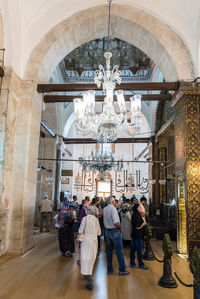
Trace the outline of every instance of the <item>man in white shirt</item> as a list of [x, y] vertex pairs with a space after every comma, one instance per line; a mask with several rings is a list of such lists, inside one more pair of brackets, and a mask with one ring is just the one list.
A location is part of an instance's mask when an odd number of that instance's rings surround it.
[[46, 227], [46, 232], [50, 232], [49, 227], [50, 217], [54, 206], [52, 202], [52, 201], [49, 200], [47, 195], [45, 195], [44, 198], [39, 206], [41, 215], [40, 228], [40, 232], [43, 232], [43, 224], [45, 219]]

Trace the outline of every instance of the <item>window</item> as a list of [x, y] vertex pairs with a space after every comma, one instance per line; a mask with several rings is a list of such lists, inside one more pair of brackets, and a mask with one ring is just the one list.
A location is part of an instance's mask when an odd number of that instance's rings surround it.
[[111, 195], [111, 182], [107, 182], [99, 181], [97, 183], [97, 196], [99, 197], [103, 197], [104, 199], [109, 196]]

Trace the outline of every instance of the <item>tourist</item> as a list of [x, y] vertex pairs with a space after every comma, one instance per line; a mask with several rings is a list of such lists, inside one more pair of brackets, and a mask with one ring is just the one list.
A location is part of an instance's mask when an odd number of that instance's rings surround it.
[[[99, 209], [100, 205], [99, 207], [99, 199], [98, 197], [94, 197], [92, 200], [90, 207], [89, 205], [87, 211], [90, 209], [93, 209], [94, 211], [95, 216], [99, 219], [99, 222], [101, 228], [100, 217], [100, 212], [101, 214], [101, 219], [103, 214], [102, 209]], [[100, 237], [99, 235], [98, 238], [98, 251], [97, 255], [99, 256], [101, 246]]]
[[132, 205], [134, 204], [132, 203], [136, 203], [137, 199], [135, 195], [133, 193], [130, 199], [131, 206]]
[[46, 232], [50, 232], [49, 225], [50, 227], [50, 220], [54, 205], [53, 206], [53, 202], [48, 199], [48, 195], [45, 195], [44, 198], [39, 206], [40, 211], [41, 215], [40, 226], [40, 232], [43, 232], [43, 224], [45, 219], [46, 227]]
[[112, 260], [113, 248], [115, 248], [118, 260], [119, 266], [119, 275], [125, 275], [129, 274], [129, 271], [126, 271], [126, 269], [124, 257], [123, 252], [122, 239], [121, 234], [122, 228], [120, 224], [119, 216], [115, 207], [114, 208], [115, 202], [115, 201], [114, 197], [110, 196], [107, 199], [107, 203], [108, 205], [104, 208], [103, 212], [103, 216], [105, 231], [106, 241], [106, 245], [107, 267], [107, 274], [112, 274], [114, 271], [112, 263]]
[[101, 235], [101, 231], [99, 223], [99, 221], [95, 215], [95, 210], [93, 209], [89, 209], [88, 211], [88, 215], [83, 218], [79, 229], [79, 234], [83, 234], [84, 232], [84, 238], [82, 242], [81, 243], [81, 274], [83, 275], [87, 282], [86, 287], [89, 291], [93, 289], [93, 284], [92, 275], [94, 263], [97, 255], [98, 244], [97, 240], [97, 236]]
[[76, 195], [73, 195], [73, 199], [70, 204], [74, 203], [75, 209], [79, 208], [78, 207], [78, 200]]
[[66, 197], [68, 202], [72, 201], [71, 200], [71, 194], [69, 190], [66, 192], [64, 192], [64, 196]]
[[68, 197], [64, 197], [61, 208], [59, 214], [59, 224], [61, 228], [64, 224], [64, 220], [67, 215], [68, 215], [69, 211], [69, 202], [67, 198]]
[[122, 208], [120, 212], [120, 217], [122, 229], [122, 236], [123, 246], [126, 247], [130, 247], [131, 243], [131, 233], [132, 229], [131, 220], [131, 205], [127, 203], [126, 203], [122, 205]]
[[82, 207], [79, 214], [78, 221], [80, 225], [81, 223], [81, 222], [84, 216], [85, 217], [87, 214], [87, 208], [89, 205], [89, 197], [85, 197], [85, 199]]
[[103, 197], [98, 198], [100, 199], [99, 202], [101, 208], [103, 209], [106, 205], [105, 201], [104, 201]]
[[99, 211], [98, 207], [97, 207], [99, 202], [99, 198], [98, 197], [94, 197], [92, 200], [91, 205], [88, 206], [87, 211], [90, 209], [93, 209], [94, 211], [95, 216], [98, 218], [99, 218]]
[[80, 212], [84, 204], [85, 200], [84, 198], [79, 206], [79, 215], [80, 213]]
[[75, 239], [77, 236], [78, 231], [79, 227], [79, 224], [77, 215], [76, 202], [74, 201], [73, 200], [70, 204], [68, 215], [74, 220], [73, 228], [72, 228], [74, 235]]
[[60, 213], [63, 217], [67, 216], [69, 209], [69, 202], [67, 198], [68, 197], [64, 197], [61, 205]]
[[67, 215], [71, 217], [72, 217], [72, 218], [74, 221], [75, 223], [77, 221], [77, 217], [75, 209], [76, 207], [76, 203], [72, 201], [70, 204], [69, 209]]
[[138, 267], [141, 269], [147, 270], [148, 268], [149, 267], [145, 266], [142, 260], [143, 246], [143, 240], [144, 232], [143, 228], [146, 224], [146, 222], [141, 215], [142, 211], [141, 205], [139, 204], [135, 204], [133, 207], [133, 212], [131, 220], [132, 226], [132, 238], [130, 256], [130, 267], [136, 267], [135, 258], [135, 253], [137, 250], [138, 265], [139, 263]]
[[59, 241], [59, 245], [62, 257], [63, 256], [72, 257], [74, 252], [75, 252], [74, 239], [73, 231], [72, 229], [74, 222], [73, 218], [69, 215], [64, 218], [64, 222], [62, 226], [62, 227], [59, 228], [58, 237]]
[[118, 213], [121, 209], [122, 204], [121, 203], [118, 199], [115, 199], [115, 208], [117, 209]]
[[148, 221], [149, 211], [149, 205], [147, 204], [147, 200], [145, 196], [142, 196], [140, 200], [140, 205], [141, 203], [143, 207], [143, 211], [144, 215], [146, 221]]

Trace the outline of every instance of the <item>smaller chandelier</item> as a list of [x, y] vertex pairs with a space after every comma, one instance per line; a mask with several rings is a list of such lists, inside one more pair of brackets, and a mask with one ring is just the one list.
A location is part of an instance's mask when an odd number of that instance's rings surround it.
[[119, 158], [117, 162], [114, 161], [114, 154], [111, 150], [111, 149], [104, 150], [104, 144], [100, 142], [100, 147], [97, 151], [92, 150], [91, 155], [86, 158], [79, 157], [79, 162], [82, 167], [82, 171], [84, 172], [88, 172], [93, 171], [95, 174], [98, 170], [100, 174], [102, 174], [107, 171], [109, 171], [113, 169], [116, 171], [121, 171], [123, 167], [123, 159]]
[[[126, 127], [135, 127], [138, 131], [141, 121], [141, 95], [135, 95], [130, 98], [130, 108], [131, 118], [128, 122], [127, 115], [127, 110], [123, 93], [123, 90], [118, 90], [114, 93], [114, 89], [116, 88], [116, 84], [120, 84], [121, 82], [119, 66], [115, 65], [111, 72], [110, 64], [110, 60], [112, 56], [112, 52], [106, 52], [104, 56], [106, 60], [106, 69], [101, 65], [99, 65], [99, 70], [95, 70], [94, 81], [98, 88], [103, 88], [103, 92], [105, 96], [103, 104], [103, 111], [99, 114], [95, 113], [95, 90], [83, 91], [83, 99], [77, 98], [73, 99], [74, 105], [74, 110], [76, 117], [75, 123], [77, 130], [83, 134], [87, 135], [91, 132], [93, 132], [94, 138], [98, 140], [102, 138], [104, 142], [110, 142], [114, 141], [117, 137], [117, 128], [122, 130]], [[119, 113], [115, 113], [113, 99], [115, 93], [117, 97], [118, 105], [119, 109]]]

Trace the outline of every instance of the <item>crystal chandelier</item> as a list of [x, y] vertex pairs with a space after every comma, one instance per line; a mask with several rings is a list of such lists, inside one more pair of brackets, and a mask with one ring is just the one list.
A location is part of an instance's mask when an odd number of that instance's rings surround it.
[[84, 172], [88, 172], [93, 171], [95, 174], [98, 170], [100, 174], [102, 174], [107, 171], [109, 171], [113, 169], [116, 171], [121, 171], [123, 167], [123, 159], [119, 158], [117, 162], [114, 161], [114, 154], [111, 150], [107, 149], [105, 151], [104, 147], [104, 143], [100, 143], [100, 148], [97, 150], [92, 150], [91, 155], [86, 158], [79, 157], [79, 162], [82, 167], [82, 171]]
[[[117, 139], [117, 129], [122, 129], [129, 127], [134, 127], [135, 131], [138, 132], [140, 127], [141, 117], [141, 95], [135, 95], [130, 98], [130, 111], [131, 117], [128, 122], [127, 110], [123, 93], [123, 90], [116, 90], [115, 92], [116, 84], [121, 84], [121, 77], [120, 79], [121, 72], [118, 65], [114, 66], [112, 70], [111, 69], [110, 61], [112, 56], [112, 52], [106, 52], [104, 56], [106, 60], [106, 68], [99, 64], [99, 70], [96, 70], [94, 74], [94, 81], [98, 88], [102, 88], [105, 96], [103, 104], [103, 111], [99, 114], [95, 113], [95, 90], [83, 91], [83, 99], [77, 98], [73, 99], [74, 105], [74, 110], [76, 118], [75, 123], [78, 132], [79, 132], [83, 135], [88, 135], [91, 131], [93, 134], [93, 138], [102, 142], [111, 142]], [[112, 0], [107, 0], [109, 4], [108, 27], [108, 39], [110, 36], [110, 12]], [[115, 113], [113, 98], [116, 94], [119, 108], [119, 113]]]
[[113, 53], [107, 52], [103, 55], [106, 59], [106, 71], [102, 65], [99, 66], [99, 70], [95, 71], [94, 81], [99, 89], [102, 86], [105, 96], [103, 104], [103, 111], [99, 114], [95, 113], [95, 90], [83, 91], [83, 99], [77, 98], [74, 99], [74, 111], [76, 116], [75, 123], [77, 130], [83, 134], [88, 135], [92, 131], [95, 139], [100, 140], [103, 142], [109, 142], [114, 141], [117, 137], [117, 129], [122, 129], [122, 130], [126, 127], [136, 127], [138, 130], [141, 120], [141, 95], [135, 95], [130, 98], [131, 106], [130, 113], [131, 111], [131, 122], [127, 122], [127, 111], [124, 97], [123, 90], [116, 90], [115, 93], [117, 97], [118, 104], [120, 113], [115, 113], [113, 100], [114, 92], [116, 85], [121, 83], [120, 72], [117, 65], [110, 71], [110, 60]]

